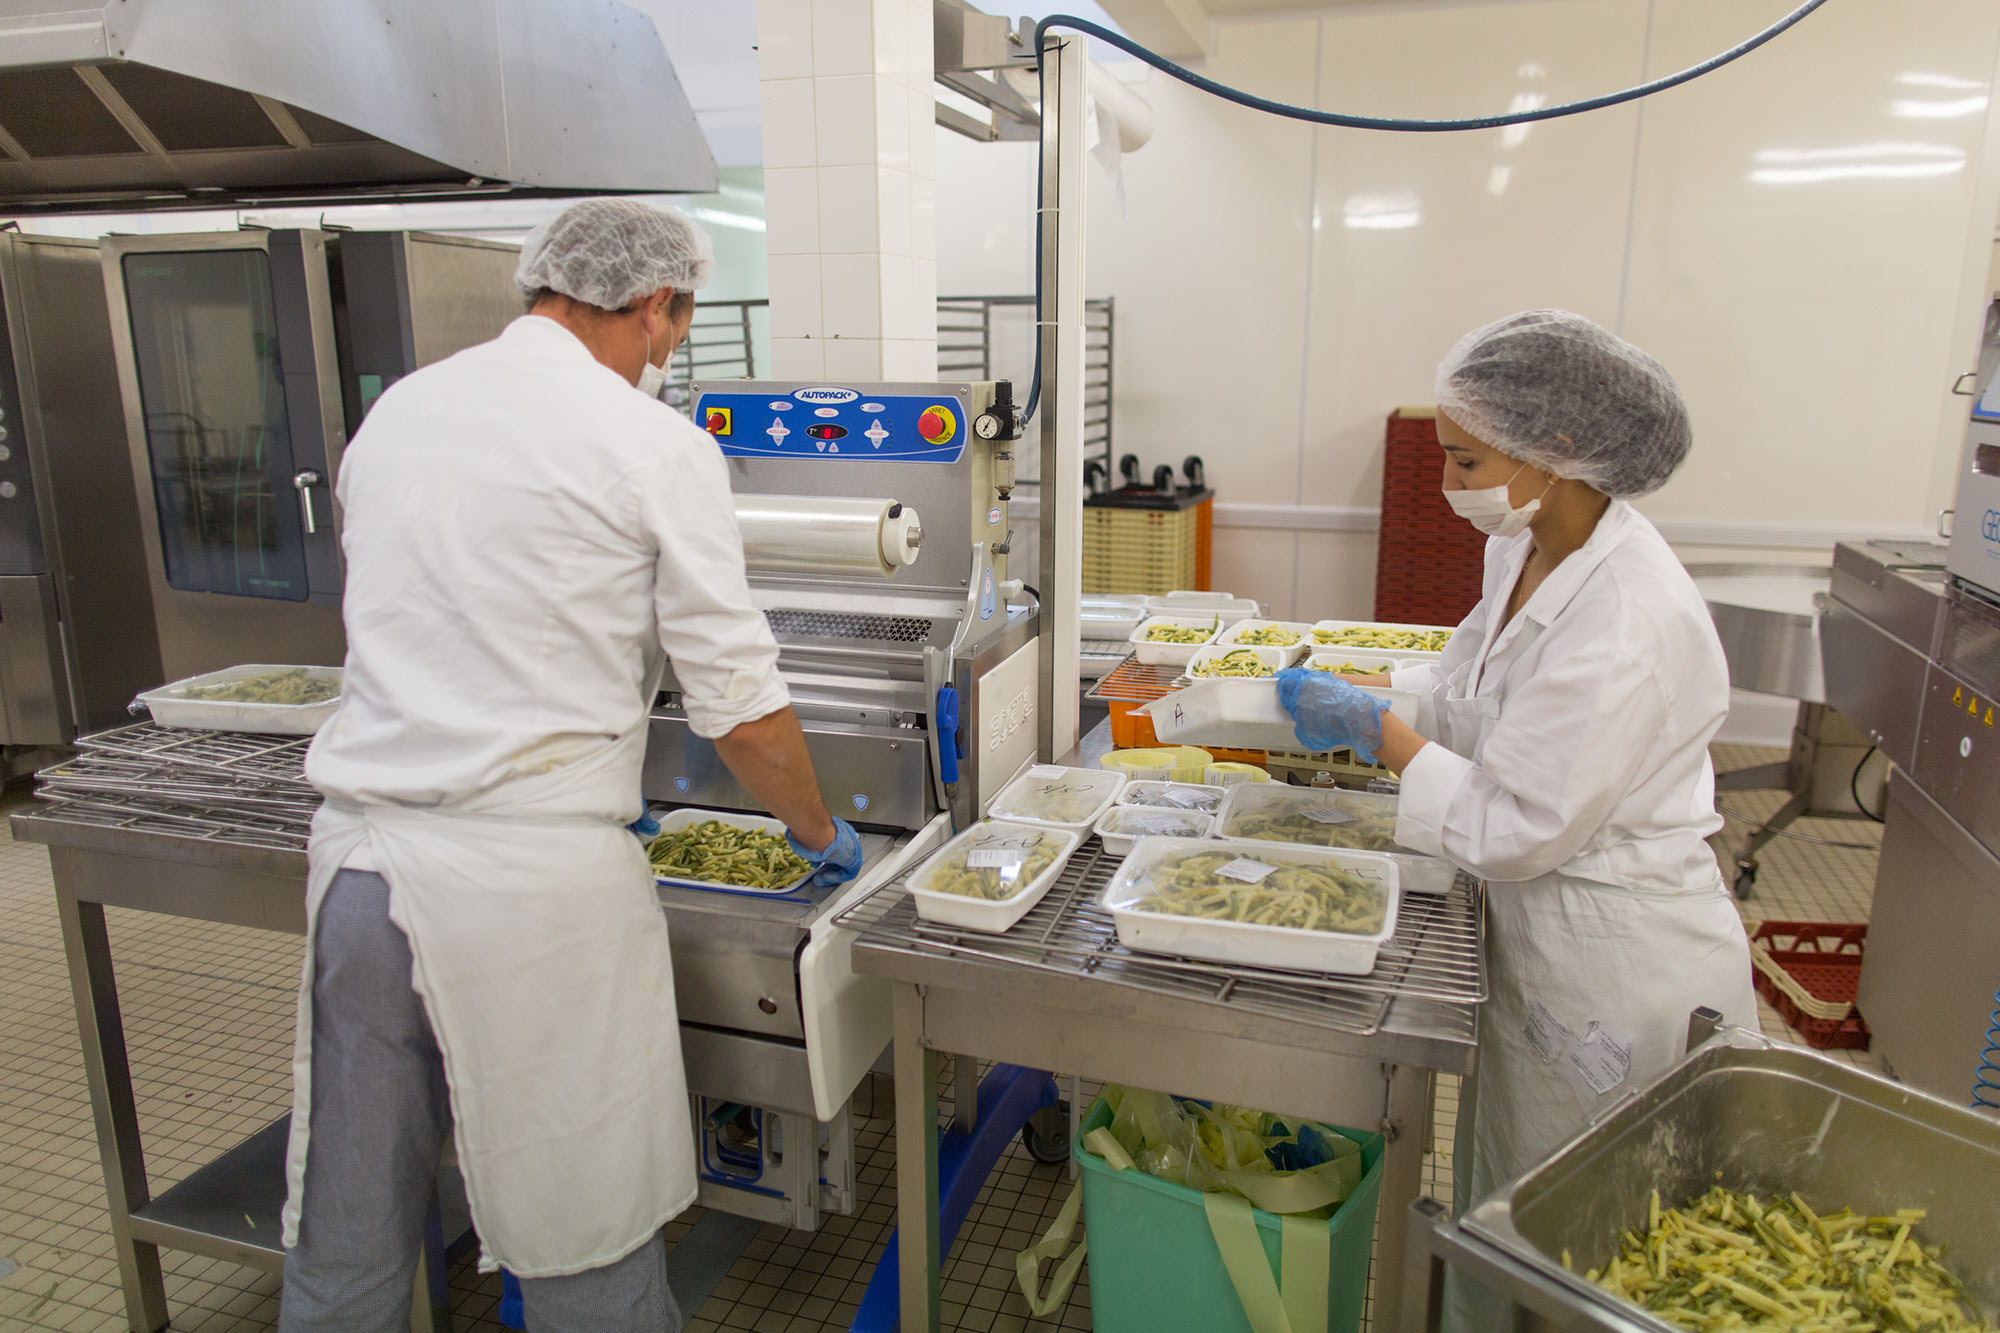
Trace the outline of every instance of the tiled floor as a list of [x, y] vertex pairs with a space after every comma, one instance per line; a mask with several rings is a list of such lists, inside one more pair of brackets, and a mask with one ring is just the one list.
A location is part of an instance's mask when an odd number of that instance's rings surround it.
[[[104, 1216], [103, 1187], [44, 849], [11, 841], [0, 823], [0, 1329], [109, 1330], [125, 1328], [121, 1291]], [[113, 910], [108, 915], [150, 1176], [159, 1190], [288, 1109], [292, 1013], [301, 942], [293, 937]], [[863, 1090], [855, 1110], [859, 1211], [807, 1234], [767, 1225], [688, 1323], [691, 1330], [747, 1329], [762, 1333], [844, 1331], [893, 1224], [894, 1162], [887, 1080]], [[1088, 1267], [1064, 1310], [1033, 1321], [1015, 1284], [1014, 1254], [1040, 1234], [1069, 1191], [1064, 1170], [1035, 1164], [1016, 1143], [983, 1191], [943, 1275], [946, 1326], [978, 1333], [1089, 1328]], [[1765, 851], [1756, 892], [1744, 906], [1746, 921], [1788, 917], [1827, 921], [1866, 921], [1876, 853], [1781, 839]], [[276, 1322], [276, 1278], [228, 1263], [163, 1251], [173, 1328], [221, 1333], [268, 1329]], [[496, 1330], [500, 1282], [461, 1263], [451, 1274], [458, 1328]], [[1456, 1080], [1440, 1080], [1426, 1178], [1433, 1196], [1448, 1200]], [[1879, 844], [1874, 824], [1802, 820], [1795, 831], [1823, 840]], [[1781, 801], [1778, 793], [1734, 793], [1727, 804], [1752, 816], [1768, 815]], [[1719, 746], [1719, 768], [1772, 759], [1770, 752]], [[1727, 866], [1747, 827], [1734, 819], [1716, 841]], [[697, 1210], [668, 1227], [672, 1243], [699, 1219]], [[1765, 1011], [1766, 1030], [1781, 1031], [1774, 1014]], [[23, 798], [11, 789], [0, 811]]]

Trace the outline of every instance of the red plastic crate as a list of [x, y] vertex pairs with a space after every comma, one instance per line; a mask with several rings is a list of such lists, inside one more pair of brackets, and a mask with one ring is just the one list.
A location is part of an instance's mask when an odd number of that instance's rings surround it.
[[1753, 969], [1753, 982], [1758, 993], [1779, 1012], [1789, 1026], [1815, 1049], [1868, 1049], [1872, 1037], [1866, 1023], [1852, 1004], [1856, 997], [1867, 928], [1865, 924], [1766, 921], [1751, 934], [1753, 951], [1759, 941], [1770, 941], [1767, 956], [1817, 1000], [1848, 1005], [1846, 1016], [1838, 1020], [1817, 1017], [1802, 1011], [1794, 999], [1761, 970]]
[[1477, 603], [1482, 591], [1485, 536], [1451, 511], [1441, 493], [1442, 460], [1434, 415], [1414, 412], [1408, 416], [1400, 409], [1387, 418], [1374, 613], [1376, 619], [1390, 622], [1457, 625]]

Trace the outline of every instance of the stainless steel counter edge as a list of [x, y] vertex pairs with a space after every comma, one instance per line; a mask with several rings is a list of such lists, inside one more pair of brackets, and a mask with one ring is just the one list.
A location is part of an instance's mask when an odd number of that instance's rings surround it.
[[102, 852], [133, 858], [172, 861], [192, 865], [294, 877], [303, 880], [308, 872], [306, 851], [266, 847], [220, 839], [176, 835], [63, 819], [58, 806], [43, 806], [14, 813], [9, 822], [16, 841]]

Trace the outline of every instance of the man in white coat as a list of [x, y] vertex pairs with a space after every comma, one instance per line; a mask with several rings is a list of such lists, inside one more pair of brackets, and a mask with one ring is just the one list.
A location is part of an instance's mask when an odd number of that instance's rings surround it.
[[532, 308], [497, 338], [410, 375], [382, 395], [346, 453], [340, 474], [348, 649], [342, 706], [312, 745], [306, 773], [327, 799], [313, 826], [284, 1237], [287, 1250], [280, 1327], [289, 1333], [407, 1329], [421, 1227], [447, 1133], [453, 1133], [487, 1272], [503, 1265], [520, 1278], [530, 1326], [539, 1331], [678, 1328], [659, 1227], [694, 1201], [697, 1181], [666, 927], [642, 847], [624, 828], [636, 815], [649, 708], [670, 655], [691, 722], [830, 884], [859, 872], [859, 835], [824, 808], [764, 619], [751, 604], [725, 466], [710, 438], [654, 397], [713, 261], [706, 237], [681, 214], [619, 199], [575, 204], [527, 239], [516, 278]]

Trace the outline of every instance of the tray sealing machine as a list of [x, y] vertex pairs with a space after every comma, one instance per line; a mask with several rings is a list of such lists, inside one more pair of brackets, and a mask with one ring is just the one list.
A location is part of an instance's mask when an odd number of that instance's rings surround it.
[[[828, 808], [862, 830], [868, 864], [853, 885], [783, 896], [661, 887], [672, 933], [683, 1046], [700, 1139], [703, 1205], [810, 1230], [822, 1211], [850, 1211], [854, 1194], [848, 1098], [888, 1044], [892, 1028], [887, 984], [852, 973], [848, 932], [834, 928], [834, 915], [873, 886], [900, 873], [982, 812], [997, 791], [1033, 759], [1037, 735], [1037, 609], [1009, 603], [1022, 590], [1006, 578], [1016, 413], [1008, 383], [856, 383], [720, 381], [695, 384], [693, 419], [710, 432], [727, 460], [750, 565], [752, 594], [780, 641], [781, 663]], [[688, 724], [670, 666], [652, 717], [643, 791], [653, 804], [750, 811], [756, 804]]]

